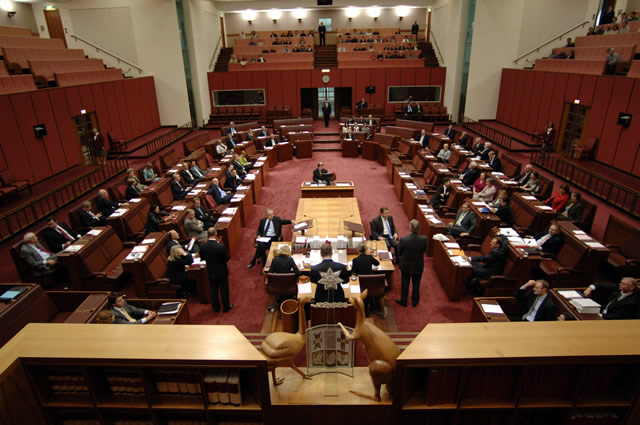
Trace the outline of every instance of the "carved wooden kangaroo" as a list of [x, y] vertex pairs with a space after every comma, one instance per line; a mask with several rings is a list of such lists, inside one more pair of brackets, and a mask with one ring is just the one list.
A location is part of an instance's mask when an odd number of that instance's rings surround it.
[[381, 386], [385, 383], [390, 394], [392, 393], [391, 385], [394, 372], [396, 368], [396, 360], [400, 353], [400, 350], [388, 335], [372, 323], [365, 320], [365, 309], [363, 300], [367, 297], [367, 289], [362, 293], [360, 298], [351, 297], [349, 301], [355, 307], [357, 316], [354, 332], [350, 333], [341, 323], [338, 323], [347, 339], [354, 340], [360, 340], [364, 346], [367, 358], [370, 363], [369, 370], [375, 392], [373, 396], [354, 391], [352, 393], [362, 397], [378, 401], [381, 400], [380, 394]]

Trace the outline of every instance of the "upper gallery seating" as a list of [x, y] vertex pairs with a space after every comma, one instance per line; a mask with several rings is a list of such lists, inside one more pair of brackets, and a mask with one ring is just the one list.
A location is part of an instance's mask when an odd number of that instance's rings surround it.
[[55, 78], [58, 86], [63, 87], [95, 83], [108, 81], [123, 80], [124, 78], [121, 69], [117, 68], [115, 69], [108, 69], [88, 71], [69, 72], [55, 73]]
[[79, 59], [75, 60], [30, 60], [28, 63], [37, 85], [46, 87], [48, 83], [55, 80], [55, 73], [70, 72], [103, 70], [105, 69], [103, 61], [100, 59]]
[[24, 37], [32, 37], [32, 33], [30, 28], [25, 27], [9, 26], [0, 26], [0, 36]]
[[85, 57], [83, 49], [57, 49], [35, 48], [20, 48], [4, 47], [3, 52], [4, 59], [7, 69], [19, 74], [24, 69], [29, 69], [29, 60], [65, 60], [84, 59]]
[[66, 47], [63, 39], [56, 39], [18, 36], [14, 37], [10, 36], [4, 36], [0, 35], [0, 47], [38, 48], [61, 49], [65, 49]]
[[26, 74], [28, 75], [24, 75], [4, 76], [0, 77], [0, 95], [7, 94], [29, 91], [36, 90], [36, 87], [32, 75]]
[[[229, 71], [271, 70], [294, 69], [314, 69], [314, 59], [313, 52], [294, 52], [294, 48], [303, 49], [314, 46], [314, 36], [310, 35], [308, 30], [297, 30], [277, 33], [268, 31], [254, 31], [250, 34], [242, 34], [239, 38], [235, 39], [232, 59], [229, 63]], [[264, 58], [264, 62], [258, 62], [259, 57]]]
[[339, 68], [370, 68], [395, 67], [399, 66], [406, 67], [424, 67], [424, 60], [418, 57], [422, 53], [418, 48], [412, 35], [400, 35], [398, 30], [394, 28], [381, 28], [376, 30], [366, 29], [345, 29], [337, 31], [337, 55]]

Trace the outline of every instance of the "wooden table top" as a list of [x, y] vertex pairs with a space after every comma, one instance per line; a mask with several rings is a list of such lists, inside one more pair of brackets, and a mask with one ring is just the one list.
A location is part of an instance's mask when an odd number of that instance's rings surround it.
[[318, 235], [322, 237], [326, 236], [331, 237], [335, 237], [339, 235], [348, 235], [351, 233], [343, 229], [342, 221], [345, 220], [362, 224], [358, 203], [356, 198], [300, 198], [298, 204], [295, 221], [299, 222], [314, 218], [314, 227], [307, 232], [308, 236]]

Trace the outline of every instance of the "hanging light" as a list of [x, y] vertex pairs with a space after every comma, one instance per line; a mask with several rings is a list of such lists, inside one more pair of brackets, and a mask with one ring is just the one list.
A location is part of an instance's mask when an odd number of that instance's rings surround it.
[[405, 17], [409, 15], [410, 11], [410, 8], [406, 6], [398, 6], [395, 8], [396, 14], [399, 18], [399, 20], [401, 20]]
[[376, 6], [372, 6], [372, 7], [367, 8], [367, 15], [372, 18], [375, 20], [376, 22], [381, 13], [381, 8]]
[[247, 21], [250, 25], [254, 19], [255, 20], [257, 16], [257, 13], [254, 11], [250, 9], [246, 10], [247, 11], [242, 12], [242, 18]]
[[269, 18], [273, 20], [274, 24], [278, 22], [277, 21], [281, 16], [282, 15], [281, 11], [276, 9], [273, 9], [268, 12], [268, 14]]
[[360, 14], [360, 8], [352, 6], [350, 6], [345, 9], [346, 16], [348, 17], [349, 21], [353, 21], [351, 20], [356, 17]]
[[298, 8], [294, 10], [293, 13], [294, 18], [298, 19], [299, 22], [302, 22], [302, 18], [303, 19], [307, 16], [307, 12], [306, 10], [301, 8]]

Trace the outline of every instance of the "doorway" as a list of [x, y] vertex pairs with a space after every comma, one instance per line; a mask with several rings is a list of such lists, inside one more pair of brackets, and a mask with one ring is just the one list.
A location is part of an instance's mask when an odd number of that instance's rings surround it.
[[315, 89], [301, 89], [301, 103], [302, 109], [307, 108], [311, 108], [314, 119], [322, 119], [322, 104], [325, 98], [328, 99], [332, 107], [331, 118], [335, 118], [339, 119], [342, 115], [352, 113], [351, 103], [352, 103], [352, 87], [322, 87]]
[[584, 136], [584, 132], [587, 125], [590, 112], [590, 106], [573, 103], [565, 103], [564, 107], [563, 116], [559, 132], [558, 142], [555, 151], [569, 157], [574, 148], [581, 145]]
[[93, 127], [99, 130], [97, 119], [95, 112], [90, 112], [73, 117], [77, 138], [79, 142], [83, 164], [86, 165], [97, 164], [97, 161], [93, 154], [92, 131]]
[[56, 9], [52, 10], [44, 10], [44, 15], [47, 27], [49, 33], [49, 37], [53, 39], [62, 39], [66, 47], [68, 47], [66, 43], [65, 33], [60, 14], [59, 10]]

